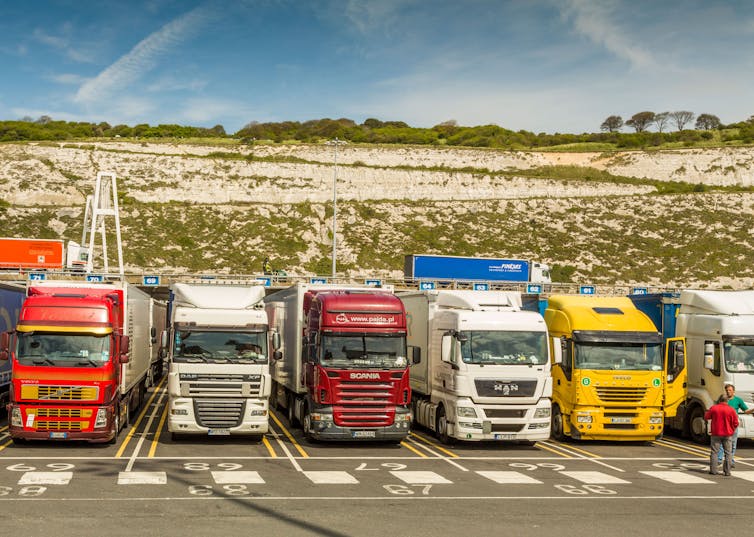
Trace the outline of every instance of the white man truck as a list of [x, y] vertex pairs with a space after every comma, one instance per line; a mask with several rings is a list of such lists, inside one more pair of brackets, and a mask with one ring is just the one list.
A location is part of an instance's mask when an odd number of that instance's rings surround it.
[[455, 439], [475, 441], [488, 440], [518, 441], [529, 444], [549, 438], [550, 427], [552, 383], [551, 379], [547, 329], [543, 318], [539, 313], [523, 310], [521, 294], [516, 292], [483, 291], [430, 290], [399, 294], [407, 313], [407, 339], [409, 355], [416, 356], [416, 348], [419, 353], [410, 369], [413, 415], [416, 422], [436, 432], [441, 441], [448, 443]]
[[[741, 397], [750, 408], [754, 406], [754, 291], [685, 290], [680, 293], [668, 293], [631, 297], [635, 304], [650, 317], [665, 337], [682, 337], [686, 339], [688, 367], [687, 394], [675, 417], [666, 419], [667, 426], [681, 431], [698, 443], [707, 443], [707, 423], [704, 419], [704, 414], [724, 391], [724, 384], [734, 384], [737, 396]], [[754, 439], [754, 416], [747, 414], [739, 414], [738, 438]]]
[[168, 387], [170, 412], [167, 426], [174, 439], [184, 434], [219, 435], [262, 435], [268, 431], [268, 403], [270, 388], [268, 341], [269, 331], [263, 304], [265, 290], [263, 285], [188, 284], [178, 283], [171, 285], [170, 314], [170, 327], [163, 337], [163, 344], [168, 347], [169, 366]]

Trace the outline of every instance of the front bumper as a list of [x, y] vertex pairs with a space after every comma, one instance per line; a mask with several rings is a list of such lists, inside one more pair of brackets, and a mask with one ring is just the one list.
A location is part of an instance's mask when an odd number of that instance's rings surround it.
[[[11, 438], [23, 440], [82, 441], [88, 441], [94, 443], [108, 442], [114, 438], [114, 405], [105, 406], [69, 407], [52, 407], [48, 406], [11, 403], [7, 407], [7, 412], [9, 423], [8, 431]], [[105, 408], [106, 422], [103, 427], [94, 427], [99, 408]], [[22, 425], [14, 424], [13, 416], [20, 411]]]
[[[269, 432], [269, 411], [267, 399], [249, 399], [233, 402], [243, 402], [243, 407], [233, 424], [212, 425], [204, 422], [212, 412], [211, 407], [215, 401], [218, 408], [222, 408], [223, 399], [212, 398], [212, 400], [188, 398], [170, 398], [169, 405], [168, 430], [175, 433], [217, 436], [238, 435], [260, 435]], [[200, 402], [205, 410], [199, 411], [196, 402]]]

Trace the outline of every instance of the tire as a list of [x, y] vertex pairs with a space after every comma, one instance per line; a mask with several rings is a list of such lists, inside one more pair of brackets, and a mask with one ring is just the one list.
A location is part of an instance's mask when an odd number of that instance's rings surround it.
[[313, 435], [311, 431], [311, 415], [308, 406], [304, 410], [303, 421], [302, 426], [305, 438], [310, 442], [317, 442]]
[[561, 412], [559, 406], [555, 405], [552, 410], [551, 429], [551, 437], [556, 440], [561, 441], [565, 440], [566, 438], [564, 431], [563, 417]]
[[288, 398], [287, 416], [290, 426], [293, 427], [298, 425], [298, 421], [295, 416], [295, 403], [296, 399], [294, 395], [290, 394]]
[[120, 419], [120, 410], [116, 409], [114, 420], [114, 432], [113, 436], [107, 443], [112, 445], [117, 443], [117, 439], [121, 428]]
[[453, 444], [455, 439], [451, 438], [448, 434], [447, 419], [445, 410], [443, 406], [440, 406], [437, 411], [436, 422], [436, 433], [439, 440], [443, 443], [448, 445]]
[[707, 430], [706, 423], [704, 419], [704, 411], [702, 407], [696, 404], [691, 411], [688, 423], [688, 428], [691, 439], [696, 443], [701, 444], [709, 444], [709, 438], [707, 434]]
[[27, 444], [27, 441], [24, 439], [15, 437], [11, 437], [11, 440], [14, 445], [23, 445]]
[[171, 434], [171, 439], [173, 442], [177, 442], [181, 441], [184, 437], [181, 433], [173, 432]]

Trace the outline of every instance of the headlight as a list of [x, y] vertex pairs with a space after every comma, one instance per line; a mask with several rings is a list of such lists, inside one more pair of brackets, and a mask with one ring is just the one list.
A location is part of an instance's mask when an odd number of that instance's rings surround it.
[[480, 423], [464, 422], [459, 422], [459, 427], [466, 428], [478, 429], [481, 430], [482, 428], [482, 424]]
[[456, 412], [458, 417], [471, 418], [476, 418], [477, 416], [475, 409], [471, 407], [457, 407]]
[[96, 417], [94, 427], [96, 428], [101, 427], [105, 427], [107, 422], [107, 412], [105, 408], [99, 408]]
[[20, 427], [22, 426], [22, 422], [21, 411], [19, 407], [13, 407], [11, 417], [11, 425], [16, 427]]
[[194, 373], [180, 373], [179, 376], [179, 380], [183, 381], [196, 380], [198, 379], [198, 374]]
[[318, 421], [327, 422], [333, 421], [333, 418], [332, 414], [320, 413], [310, 413], [310, 418], [312, 422]]
[[539, 418], [543, 418], [550, 417], [551, 415], [551, 409], [549, 408], [537, 408], [535, 411], [534, 417], [535, 419]]
[[261, 410], [251, 410], [250, 413], [251, 416], [263, 416], [267, 415], [267, 411], [263, 409]]
[[577, 422], [580, 423], [592, 423], [592, 416], [588, 414], [578, 414], [577, 417]]
[[652, 424], [659, 424], [663, 423], [663, 418], [661, 417], [657, 417], [653, 416], [649, 418], [649, 423]]
[[188, 414], [188, 410], [186, 409], [171, 409], [171, 413], [172, 415], [181, 416], [187, 416]]

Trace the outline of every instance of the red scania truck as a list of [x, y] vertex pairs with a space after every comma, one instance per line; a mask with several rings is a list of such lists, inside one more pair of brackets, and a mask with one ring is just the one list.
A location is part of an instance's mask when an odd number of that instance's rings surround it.
[[152, 297], [126, 282], [100, 283], [65, 281], [30, 282], [15, 331], [3, 332], [0, 344], [0, 359], [12, 361], [10, 400], [8, 407], [9, 433], [14, 442], [29, 440], [85, 440], [93, 442], [115, 442], [120, 429], [129, 422], [129, 414], [140, 406], [145, 394], [156, 330], [152, 328]]
[[286, 409], [290, 424], [301, 423], [306, 437], [311, 440], [338, 440], [367, 439], [399, 442], [408, 435], [410, 422], [410, 391], [406, 339], [406, 318], [404, 306], [389, 287], [381, 289], [301, 283], [265, 297], [265, 303], [270, 329], [280, 334], [280, 344], [272, 370], [272, 400], [279, 406]]

